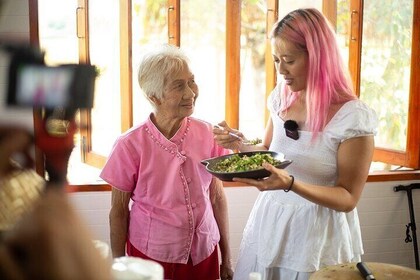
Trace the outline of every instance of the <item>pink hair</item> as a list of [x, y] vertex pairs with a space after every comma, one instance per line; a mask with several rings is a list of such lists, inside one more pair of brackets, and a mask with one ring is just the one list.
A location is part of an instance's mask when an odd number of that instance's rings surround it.
[[[275, 24], [270, 37], [274, 40], [282, 39], [292, 43], [308, 53], [308, 76], [306, 92], [306, 100], [307, 112], [306, 123], [310, 130], [314, 132], [314, 137], [324, 128], [327, 123], [327, 119], [330, 105], [357, 99], [357, 97], [354, 93], [352, 84], [349, 73], [343, 62], [333, 29], [324, 16], [317, 9], [299, 9], [291, 12]], [[297, 99], [297, 93], [292, 93], [285, 84], [281, 90], [282, 106], [281, 110], [284, 111]]]

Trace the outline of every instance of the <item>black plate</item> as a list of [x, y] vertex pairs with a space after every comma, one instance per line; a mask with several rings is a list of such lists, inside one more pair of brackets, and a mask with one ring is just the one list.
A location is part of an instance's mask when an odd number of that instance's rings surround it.
[[283, 155], [275, 152], [269, 151], [255, 151], [253, 152], [247, 152], [231, 154], [223, 156], [202, 160], [201, 163], [206, 166], [206, 170], [213, 175], [223, 181], [232, 181], [233, 177], [242, 178], [261, 179], [270, 176], [271, 172], [270, 172], [263, 168], [261, 169], [248, 171], [236, 172], [221, 172], [213, 171], [213, 167], [220, 161], [233, 156], [233, 155], [246, 156], [244, 155], [251, 156], [257, 154], [269, 154], [276, 159], [281, 160], [280, 164], [276, 165], [276, 167], [281, 169], [285, 168], [293, 162], [290, 160], [284, 159]]

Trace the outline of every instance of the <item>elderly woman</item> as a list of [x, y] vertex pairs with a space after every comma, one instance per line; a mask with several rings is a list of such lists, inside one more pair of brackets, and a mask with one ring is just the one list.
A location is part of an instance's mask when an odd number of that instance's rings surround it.
[[[224, 155], [230, 152], [217, 145], [213, 138], [211, 124], [192, 117], [198, 93], [198, 88], [188, 64], [188, 59], [178, 47], [165, 45], [145, 55], [140, 65], [138, 75], [139, 85], [154, 109], [146, 121], [126, 132], [118, 138], [100, 176], [112, 186], [112, 206], [110, 212], [110, 236], [113, 258], [128, 255], [156, 261], [164, 267], [165, 279], [230, 279], [233, 273], [231, 268], [228, 235], [227, 205], [221, 181], [211, 176], [200, 163], [202, 159]], [[220, 247], [221, 263], [218, 258], [218, 248]], [[129, 206], [130, 198], [132, 202], [131, 210]]]

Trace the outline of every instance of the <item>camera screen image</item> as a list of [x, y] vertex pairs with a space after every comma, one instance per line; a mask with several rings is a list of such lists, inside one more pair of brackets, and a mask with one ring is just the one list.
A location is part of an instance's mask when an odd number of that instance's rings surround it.
[[76, 109], [87, 109], [93, 108], [95, 81], [98, 74], [96, 67], [89, 64], [63, 64], [55, 66], [49, 66], [45, 64], [43, 52], [37, 48], [27, 45], [9, 44], [0, 42], [0, 53], [6, 54], [10, 59], [7, 74], [7, 106], [18, 107], [38, 107], [53, 108], [60, 107]]
[[24, 65], [18, 68], [16, 87], [16, 94], [15, 98], [16, 104], [23, 106], [40, 106], [53, 108], [54, 107], [66, 107], [69, 101], [71, 85], [74, 78], [74, 72], [72, 68], [66, 67], [49, 67], [41, 65]]
[[53, 108], [57, 107], [74, 108], [92, 108], [93, 104], [94, 90], [96, 75], [95, 67], [91, 65], [75, 64], [70, 64], [55, 66], [48, 66], [40, 64], [20, 64], [15, 70], [11, 71], [9, 82], [8, 95], [7, 103], [11, 106], [24, 107], [38, 107]]

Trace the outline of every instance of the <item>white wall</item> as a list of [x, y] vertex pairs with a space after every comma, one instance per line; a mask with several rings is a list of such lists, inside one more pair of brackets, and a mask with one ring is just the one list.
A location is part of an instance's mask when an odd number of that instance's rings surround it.
[[10, 37], [25, 38], [29, 38], [29, 13], [28, 0], [2, 0], [3, 4], [2, 10], [0, 12], [0, 35], [7, 35]]
[[[393, 187], [401, 184], [408, 185], [414, 182], [401, 182], [367, 183], [358, 206], [359, 216], [361, 221], [362, 235], [365, 250], [364, 261], [390, 263], [415, 268], [413, 243], [405, 243], [405, 225], [409, 223], [409, 212], [406, 192], [394, 192]], [[95, 237], [109, 243], [108, 213], [110, 205], [110, 192], [87, 192], [85, 193], [73, 193], [69, 195], [77, 210], [91, 228]], [[257, 188], [249, 187], [230, 187], [225, 189], [229, 207], [230, 241], [231, 248], [233, 255], [233, 262], [236, 263], [238, 250], [243, 229], [258, 192]], [[420, 200], [420, 190], [413, 190], [413, 196], [414, 204]], [[420, 206], [416, 206], [415, 215], [420, 226]]]
[[[365, 251], [364, 261], [391, 263], [407, 266], [415, 268], [413, 243], [405, 243], [406, 234], [406, 226], [410, 221], [407, 195], [406, 191], [394, 192], [393, 187], [399, 185], [408, 185], [411, 183], [420, 183], [418, 182], [410, 182], [393, 182], [369, 183], [365, 188], [360, 202], [358, 206], [362, 229], [362, 234]], [[420, 202], [420, 189], [412, 191], [415, 215], [418, 228], [420, 225], [420, 207], [418, 203]], [[420, 239], [420, 233], [418, 232], [419, 241]]]
[[[29, 42], [29, 15], [28, 0], [3, 0], [3, 6], [0, 12], [0, 42], [6, 43], [15, 42]], [[19, 109], [6, 107], [5, 103], [6, 97], [7, 81], [8, 57], [6, 53], [0, 50], [0, 123], [12, 125], [18, 125], [26, 127], [29, 129], [33, 129], [33, 117], [31, 109]]]

